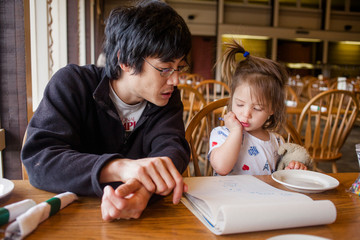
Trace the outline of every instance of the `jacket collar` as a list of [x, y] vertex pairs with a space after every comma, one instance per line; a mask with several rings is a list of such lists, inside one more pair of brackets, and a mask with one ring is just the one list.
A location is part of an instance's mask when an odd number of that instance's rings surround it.
[[[94, 90], [93, 95], [94, 100], [99, 104], [99, 106], [106, 110], [110, 115], [115, 116], [118, 118], [115, 106], [114, 105], [109, 96], [110, 89], [109, 84], [110, 79], [106, 76], [105, 71], [103, 71], [101, 76], [101, 80], [98, 85], [96, 89]], [[160, 110], [163, 107], [156, 106], [155, 104], [148, 102], [146, 107], [144, 110], [143, 115], [150, 115]]]

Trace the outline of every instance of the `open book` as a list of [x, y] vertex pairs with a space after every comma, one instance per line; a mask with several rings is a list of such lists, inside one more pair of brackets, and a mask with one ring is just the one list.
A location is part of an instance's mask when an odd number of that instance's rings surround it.
[[323, 200], [315, 201], [306, 195], [278, 189], [250, 175], [235, 175], [231, 176], [195, 177], [183, 179], [190, 189], [184, 195], [181, 200], [184, 205], [207, 227], [214, 233], [218, 235], [247, 232], [299, 227], [334, 223], [336, 216], [336, 209], [333, 203], [328, 200]]

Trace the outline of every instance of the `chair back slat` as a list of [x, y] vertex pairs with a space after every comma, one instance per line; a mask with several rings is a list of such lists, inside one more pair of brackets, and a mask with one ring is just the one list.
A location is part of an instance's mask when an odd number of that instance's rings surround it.
[[176, 87], [178, 88], [180, 92], [180, 96], [184, 106], [183, 116], [183, 120], [186, 127], [187, 126], [194, 115], [206, 105], [206, 101], [202, 95], [201, 93], [200, 93], [194, 88], [188, 85], [184, 84], [180, 84]]
[[[229, 98], [224, 98], [219, 100], [212, 102], [204, 107], [192, 118], [186, 129], [185, 137], [189, 144], [191, 149], [191, 159], [190, 164], [184, 176], [204, 176], [212, 175], [212, 170], [209, 164], [207, 159], [207, 155], [209, 148], [209, 142], [210, 134], [213, 128], [222, 124], [218, 120], [219, 116], [223, 117], [226, 112], [225, 108], [228, 104]], [[204, 166], [200, 170], [200, 164]]]
[[194, 87], [203, 95], [206, 100], [207, 105], [208, 104], [213, 101], [227, 97], [228, 97], [229, 93], [230, 93], [230, 89], [226, 83], [212, 79], [208, 79], [202, 81]]
[[[359, 111], [359, 104], [352, 92], [334, 89], [322, 92], [311, 99], [304, 108], [299, 118], [297, 129], [300, 134], [304, 134], [305, 146], [314, 160], [314, 167], [316, 167], [316, 163], [322, 161], [322, 162], [327, 161], [331, 163], [333, 172], [338, 172], [335, 161], [341, 158], [340, 148], [341, 149], [354, 124]], [[316, 170], [323, 171], [317, 167]]]
[[303, 142], [300, 135], [295, 128], [292, 123], [289, 119], [279, 128], [281, 129], [277, 129], [277, 133], [281, 135], [284, 139], [285, 142], [299, 144], [299, 145], [303, 145]]
[[[209, 147], [209, 141], [211, 132], [215, 127], [224, 125], [224, 122], [219, 120], [219, 117], [223, 117], [226, 113], [230, 98], [229, 97], [217, 100], [208, 104], [197, 113], [194, 116], [186, 128], [185, 137], [189, 144], [191, 149], [191, 160], [189, 166], [183, 176], [189, 177], [192, 176], [207, 176], [212, 175], [212, 169], [207, 158]], [[285, 131], [285, 137], [287, 141], [302, 145], [302, 141], [300, 135], [295, 128], [289, 121], [282, 126], [281, 131]], [[284, 136], [283, 132], [279, 133], [280, 135]]]

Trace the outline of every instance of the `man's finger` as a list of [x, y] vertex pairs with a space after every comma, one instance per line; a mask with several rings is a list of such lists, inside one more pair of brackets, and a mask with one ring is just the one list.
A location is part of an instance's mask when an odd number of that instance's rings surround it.
[[155, 161], [150, 165], [153, 167], [148, 168], [148, 173], [151, 178], [152, 182], [154, 183], [156, 187], [155, 192], [157, 194], [164, 194], [164, 193], [168, 194], [172, 190], [172, 186], [169, 191], [169, 186], [168, 181], [171, 181], [172, 178], [169, 173], [167, 168], [166, 163], [164, 163], [163, 159], [160, 159]]
[[103, 220], [108, 221], [113, 220], [116, 215], [117, 211], [115, 206], [114, 205], [114, 200], [116, 203], [117, 199], [115, 196], [115, 192], [114, 189], [110, 186], [106, 186], [104, 189], [104, 194], [102, 199], [101, 208], [102, 216]]
[[188, 185], [185, 183], [183, 183], [183, 192], [188, 192]]
[[178, 204], [179, 203], [183, 193], [184, 187], [183, 178], [182, 180], [181, 174], [179, 177], [175, 178], [175, 183], [176, 183], [175, 187], [173, 191], [173, 202], [174, 204]]
[[139, 190], [142, 186], [140, 182], [138, 180], [134, 179], [130, 179], [125, 183], [121, 185], [115, 190], [115, 194], [119, 197], [121, 197], [123, 198]]
[[179, 203], [183, 192], [184, 185], [182, 176], [180, 174], [174, 165], [170, 158], [165, 158], [165, 161], [167, 165], [167, 167], [172, 177], [175, 182], [175, 186], [173, 190], [173, 203], [175, 204]]
[[143, 185], [149, 192], [155, 192], [156, 190], [156, 186], [148, 172], [144, 170], [139, 176], [139, 180]]

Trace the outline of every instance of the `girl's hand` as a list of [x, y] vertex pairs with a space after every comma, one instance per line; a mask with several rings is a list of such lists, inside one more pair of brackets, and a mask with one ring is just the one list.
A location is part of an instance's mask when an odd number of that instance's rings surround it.
[[239, 129], [242, 133], [243, 127], [240, 122], [236, 117], [236, 115], [232, 112], [228, 112], [224, 117], [225, 126], [229, 129], [230, 132], [237, 131], [239, 131]]
[[300, 162], [296, 161], [292, 160], [294, 161], [291, 161], [285, 169], [286, 170], [296, 169], [297, 170], [307, 170], [307, 166]]

